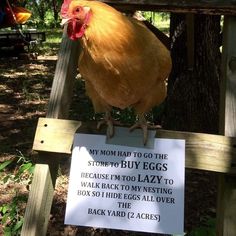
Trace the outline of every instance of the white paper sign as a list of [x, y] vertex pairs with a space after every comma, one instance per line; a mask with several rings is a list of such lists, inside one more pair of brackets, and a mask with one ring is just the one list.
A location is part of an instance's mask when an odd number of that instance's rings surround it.
[[106, 136], [100, 135], [76, 134], [74, 144], [70, 174], [70, 178], [65, 219], [65, 224], [117, 229], [172, 234], [183, 233], [184, 205], [185, 140], [155, 139], [154, 149], [139, 148], [107, 144], [105, 142]]

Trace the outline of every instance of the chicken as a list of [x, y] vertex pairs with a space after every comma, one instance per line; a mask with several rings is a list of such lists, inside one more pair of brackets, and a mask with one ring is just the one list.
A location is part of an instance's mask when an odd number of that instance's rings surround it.
[[163, 102], [166, 96], [166, 80], [171, 70], [172, 63], [169, 51], [149, 29], [141, 22], [125, 15], [108, 5], [98, 1], [70, 0], [65, 0], [61, 8], [62, 24], [67, 24], [67, 29], [68, 37], [73, 40], [80, 40], [83, 49], [79, 59], [79, 69], [82, 76], [85, 80], [85, 85], [88, 96], [91, 98], [95, 112], [105, 112], [104, 122], [99, 122], [98, 127], [105, 122], [108, 126], [108, 136], [112, 137], [114, 133], [113, 125], [114, 121], [111, 116], [112, 107], [123, 109], [130, 107], [134, 108], [138, 118], [137, 123], [131, 127], [131, 130], [140, 127], [143, 129], [144, 137], [144, 145], [147, 141], [148, 131], [149, 126], [145, 118], [145, 113], [155, 106]]

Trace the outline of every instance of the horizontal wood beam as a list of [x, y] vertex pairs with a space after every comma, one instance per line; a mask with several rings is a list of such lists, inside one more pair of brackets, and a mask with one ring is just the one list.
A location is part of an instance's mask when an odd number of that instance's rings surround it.
[[183, 132], [162, 130], [157, 130], [156, 137], [163, 138], [178, 139], [182, 139], [186, 140], [186, 167], [189, 168], [204, 170], [219, 172], [224, 173], [232, 173], [236, 174], [236, 138], [233, 138], [220, 135], [216, 135], [200, 133]]
[[106, 3], [120, 10], [125, 10], [123, 11], [132, 10], [148, 10], [157, 11], [178, 12], [187, 13], [187, 12], [191, 13], [212, 14], [218, 14], [220, 15], [231, 14], [231, 15], [236, 13], [236, 0], [203, 0], [199, 1], [195, 0], [181, 0], [183, 1], [177, 0], [136, 0], [99, 0]]
[[72, 121], [59, 119], [43, 118], [39, 118], [37, 128], [33, 145], [33, 150], [49, 152], [70, 154], [73, 141], [74, 135], [76, 131], [80, 126], [82, 122], [76, 121]]
[[[232, 174], [236, 174], [236, 138], [227, 137], [220, 135], [215, 135], [198, 133], [182, 132], [162, 130], [157, 130], [156, 137], [161, 138], [182, 139], [186, 140], [186, 167], [189, 168], [204, 170], [218, 172]], [[76, 131], [79, 127], [79, 132], [84, 133], [98, 133], [95, 123], [82, 123], [78, 121], [63, 120], [59, 119], [40, 118], [38, 124], [34, 142], [33, 149], [37, 151], [42, 151], [60, 153], [70, 154], [74, 135]]]

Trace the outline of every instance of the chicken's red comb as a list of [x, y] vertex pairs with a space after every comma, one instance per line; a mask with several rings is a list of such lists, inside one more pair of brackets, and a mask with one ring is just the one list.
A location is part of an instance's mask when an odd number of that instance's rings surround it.
[[68, 12], [69, 6], [72, 0], [64, 0], [64, 1], [61, 7], [61, 13], [60, 11], [62, 18], [66, 17]]

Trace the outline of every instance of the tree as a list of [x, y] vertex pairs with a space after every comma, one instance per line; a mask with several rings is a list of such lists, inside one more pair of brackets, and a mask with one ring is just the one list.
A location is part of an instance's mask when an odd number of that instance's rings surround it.
[[36, 25], [42, 27], [48, 26], [52, 27], [54, 26], [58, 26], [60, 21], [60, 17], [59, 16], [60, 10], [63, 0], [31, 0], [33, 1], [27, 0], [23, 0], [19, 3], [23, 6], [32, 11], [32, 21], [38, 24]]
[[37, 14], [38, 18], [39, 16], [40, 24], [44, 25], [45, 24], [45, 20], [46, 12], [48, 8], [48, 1], [44, 0], [32, 0], [33, 6], [33, 8]]
[[[220, 50], [221, 41], [220, 38], [220, 16], [198, 15], [193, 16], [194, 24], [193, 38], [191, 38], [191, 31], [187, 41], [187, 25], [186, 16], [182, 14], [171, 14], [170, 36], [174, 39], [171, 54], [172, 52], [173, 68], [168, 83], [168, 97], [166, 103], [165, 117], [163, 127], [174, 130], [190, 131], [210, 133], [218, 133], [219, 117], [219, 92], [220, 64], [221, 59]], [[188, 42], [193, 42], [192, 48], [187, 48]], [[193, 30], [189, 25], [188, 29]], [[191, 18], [188, 19], [191, 23]]]
[[52, 4], [51, 3], [52, 7], [54, 18], [55, 23], [57, 23], [59, 19], [59, 16], [60, 8], [62, 4], [62, 0], [51, 0]]
[[[168, 83], [168, 96], [166, 102], [165, 112], [163, 124], [163, 128], [172, 130], [187, 131], [207, 133], [218, 133], [219, 119], [219, 93], [220, 71], [221, 57], [220, 48], [221, 44], [220, 23], [220, 16], [196, 15], [171, 14], [170, 36], [173, 40], [171, 54], [172, 52], [173, 68]], [[205, 216], [215, 217], [213, 210], [216, 206], [216, 176], [212, 173], [186, 169], [185, 204], [185, 213], [186, 217], [185, 224], [185, 228], [187, 231], [199, 226], [202, 220]], [[192, 49], [187, 47], [192, 45]]]

